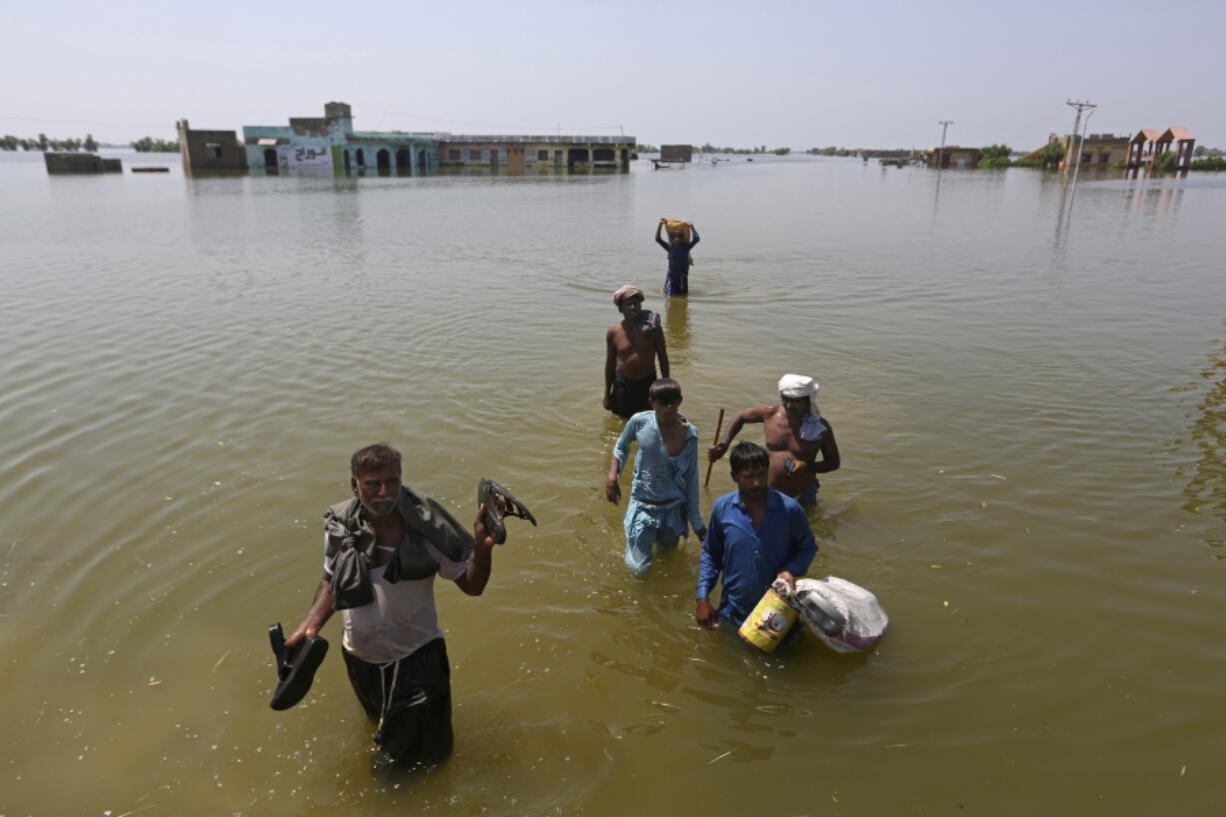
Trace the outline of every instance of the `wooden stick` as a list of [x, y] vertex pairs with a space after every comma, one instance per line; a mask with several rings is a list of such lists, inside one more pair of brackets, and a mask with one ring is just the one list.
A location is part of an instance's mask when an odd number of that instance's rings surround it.
[[[722, 424], [724, 417], [724, 408], [720, 408], [717, 425], [717, 429], [713, 438], [715, 443], [719, 443], [719, 439], [722, 429]], [[714, 463], [714, 461], [709, 461], [708, 468], [704, 482], [704, 488], [708, 487]]]

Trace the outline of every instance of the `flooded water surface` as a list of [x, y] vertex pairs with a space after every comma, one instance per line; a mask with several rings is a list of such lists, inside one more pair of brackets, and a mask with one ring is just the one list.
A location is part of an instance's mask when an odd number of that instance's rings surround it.
[[[932, 172], [830, 160], [743, 161], [613, 175], [185, 179], [172, 156], [169, 174], [48, 177], [37, 160], [0, 156], [0, 520], [0, 694], [4, 702], [0, 815], [538, 815], [1220, 814], [1222, 757], [1226, 543], [1226, 283], [1220, 253], [1226, 178], [1146, 181], [1082, 178], [1070, 205], [1059, 178], [1025, 170]], [[640, 579], [623, 568], [620, 510], [603, 500], [603, 477], [620, 424], [600, 408], [605, 329], [618, 318], [609, 293], [633, 281], [662, 316], [685, 412], [708, 445], [719, 413], [771, 401], [782, 373], [812, 374], [840, 445], [844, 467], [826, 476], [812, 523], [821, 548], [810, 575], [836, 574], [876, 591], [893, 624], [868, 656], [835, 655], [807, 632], [767, 659], [727, 632], [700, 631], [692, 619], [699, 546], [691, 539]], [[334, 644], [305, 703], [285, 713], [268, 709], [274, 675], [265, 628], [299, 621], [321, 572], [321, 512], [348, 495], [348, 455], [381, 439], [405, 452], [405, 479], [470, 518], [478, 477], [500, 480], [535, 511], [540, 528], [513, 520], [484, 597], [436, 588], [453, 667], [455, 755], [442, 769], [403, 781], [372, 776], [368, 725], [346, 682], [336, 620], [323, 632]], [[693, 219], [700, 231], [688, 300], [662, 298], [665, 255], [651, 240], [659, 217]], [[733, 487], [725, 460], [716, 466], [702, 508]]]

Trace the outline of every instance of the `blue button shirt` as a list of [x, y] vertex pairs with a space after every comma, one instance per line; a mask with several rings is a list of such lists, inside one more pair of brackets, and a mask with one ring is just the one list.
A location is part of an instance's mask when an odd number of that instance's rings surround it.
[[739, 623], [745, 619], [779, 573], [785, 569], [797, 577], [804, 575], [817, 551], [817, 545], [803, 508], [793, 499], [768, 487], [766, 513], [760, 527], [756, 528], [737, 491], [721, 496], [713, 505], [701, 556], [696, 598], [708, 599], [722, 573], [722, 593], [718, 615]]

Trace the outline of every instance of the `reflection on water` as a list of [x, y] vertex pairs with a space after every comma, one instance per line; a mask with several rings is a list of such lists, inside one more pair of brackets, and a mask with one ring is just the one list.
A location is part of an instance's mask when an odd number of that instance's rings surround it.
[[676, 357], [679, 363], [685, 363], [684, 356], [689, 347], [690, 335], [689, 299], [685, 297], [665, 297], [664, 321], [665, 339], [671, 357]]

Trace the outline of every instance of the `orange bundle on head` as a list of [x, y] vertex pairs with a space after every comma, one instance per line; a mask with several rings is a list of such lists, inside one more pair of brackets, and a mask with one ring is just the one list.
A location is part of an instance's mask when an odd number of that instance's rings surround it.
[[670, 235], [676, 233], [681, 233], [683, 241], [687, 243], [691, 240], [691, 232], [692, 222], [683, 221], [674, 219], [665, 219], [665, 229]]

